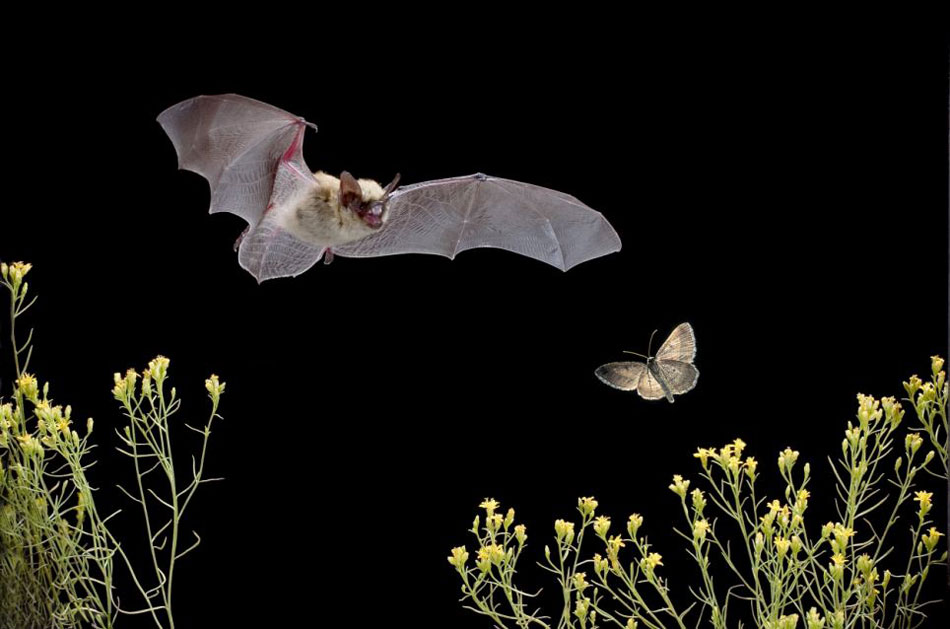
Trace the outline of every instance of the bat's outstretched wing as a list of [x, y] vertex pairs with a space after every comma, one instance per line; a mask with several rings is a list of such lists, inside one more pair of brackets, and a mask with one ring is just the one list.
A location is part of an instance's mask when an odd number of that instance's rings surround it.
[[303, 159], [302, 146], [306, 126], [316, 127], [301, 118], [262, 102], [234, 94], [211, 96], [199, 96], [174, 105], [160, 114], [158, 120], [175, 146], [181, 168], [201, 174], [209, 181], [211, 192], [210, 212], [229, 212], [240, 216], [248, 222], [250, 228], [240, 244], [239, 263], [260, 281], [274, 277], [297, 275], [313, 265], [323, 253], [323, 249], [308, 245], [285, 232], [269, 209], [279, 207], [302, 190], [316, 185]]
[[501, 248], [543, 261], [565, 271], [579, 263], [617, 251], [622, 247], [619, 237], [605, 218], [570, 195], [526, 183], [478, 174], [469, 176], [425, 182], [397, 189], [390, 198], [387, 225], [377, 233], [361, 240], [334, 248], [335, 254], [354, 257], [369, 257], [408, 253], [438, 254], [452, 258], [463, 250], [480, 247]]

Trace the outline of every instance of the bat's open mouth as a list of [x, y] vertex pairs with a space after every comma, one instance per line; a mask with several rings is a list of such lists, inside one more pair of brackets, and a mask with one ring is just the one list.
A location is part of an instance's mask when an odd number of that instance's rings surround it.
[[386, 212], [386, 206], [384, 201], [376, 201], [362, 207], [358, 213], [361, 219], [368, 225], [375, 228], [380, 227], [383, 223]]

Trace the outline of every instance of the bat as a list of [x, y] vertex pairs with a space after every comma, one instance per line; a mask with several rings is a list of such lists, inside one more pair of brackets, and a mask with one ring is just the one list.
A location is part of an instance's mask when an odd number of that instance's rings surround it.
[[209, 181], [211, 192], [210, 213], [229, 212], [244, 218], [249, 225], [235, 244], [240, 265], [259, 281], [301, 274], [322, 258], [328, 263], [336, 256], [371, 257], [408, 253], [438, 254], [452, 258], [459, 252], [476, 247], [501, 248], [546, 262], [565, 271], [583, 262], [621, 249], [619, 236], [605, 218], [570, 195], [534, 185], [480, 174], [430, 181], [398, 187], [399, 174], [385, 187], [370, 179], [357, 179], [345, 171], [338, 178], [321, 171], [311, 172], [304, 161], [302, 150], [305, 129], [316, 125], [261, 101], [233, 94], [199, 96], [171, 106], [157, 117], [176, 149], [179, 167], [201, 174]]
[[675, 396], [688, 392], [696, 386], [699, 374], [698, 369], [692, 364], [696, 353], [696, 342], [694, 332], [689, 323], [682, 323], [676, 327], [660, 347], [654, 357], [649, 353], [652, 346], [653, 334], [651, 338], [646, 356], [632, 352], [625, 352], [643, 357], [647, 362], [635, 361], [613, 362], [600, 366], [594, 374], [607, 385], [625, 391], [636, 390], [643, 399], [656, 400], [665, 397], [672, 404]]

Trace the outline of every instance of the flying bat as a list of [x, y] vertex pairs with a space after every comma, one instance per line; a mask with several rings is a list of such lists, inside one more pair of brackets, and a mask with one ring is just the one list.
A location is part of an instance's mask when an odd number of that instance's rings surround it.
[[[696, 342], [693, 330], [689, 323], [682, 323], [674, 329], [658, 350], [655, 356], [650, 355], [650, 348], [645, 356], [634, 352], [624, 352], [644, 357], [647, 362], [635, 361], [614, 362], [600, 366], [594, 373], [603, 382], [612, 387], [626, 391], [636, 390], [643, 399], [656, 400], [665, 397], [671, 403], [675, 402], [673, 396], [688, 392], [695, 387], [699, 374], [698, 369], [692, 364], [696, 353]], [[649, 341], [651, 348], [653, 335]]]
[[328, 263], [334, 256], [371, 257], [408, 253], [438, 254], [452, 258], [463, 250], [484, 246], [505, 249], [551, 264], [565, 271], [579, 263], [620, 250], [620, 239], [606, 218], [572, 196], [538, 186], [481, 174], [430, 181], [398, 187], [399, 174], [385, 187], [370, 179], [357, 179], [344, 170], [339, 178], [321, 171], [311, 172], [303, 160], [302, 147], [305, 128], [317, 126], [271, 105], [239, 95], [195, 96], [160, 113], [158, 120], [176, 148], [180, 167], [200, 174], [210, 181], [211, 213], [229, 212], [244, 218], [249, 225], [235, 246], [240, 264], [259, 281], [301, 274], [322, 258]]

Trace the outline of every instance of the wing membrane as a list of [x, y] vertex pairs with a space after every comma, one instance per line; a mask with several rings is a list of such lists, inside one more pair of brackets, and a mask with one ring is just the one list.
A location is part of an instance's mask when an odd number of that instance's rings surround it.
[[696, 352], [696, 345], [695, 336], [692, 328], [689, 323], [682, 323], [676, 327], [659, 349], [654, 357], [658, 360], [670, 360], [690, 363], [694, 360]]
[[672, 360], [656, 360], [655, 364], [665, 382], [672, 393], [677, 395], [685, 393], [693, 389], [696, 385], [698, 379], [699, 373], [698, 369], [692, 364], [684, 362]]
[[649, 369], [644, 369], [640, 377], [637, 390], [641, 397], [648, 400], [655, 400], [664, 398], [666, 395], [661, 384]]
[[638, 361], [612, 362], [601, 366], [594, 373], [601, 381], [610, 386], [625, 391], [631, 391], [636, 389], [642, 374], [646, 369], [646, 364]]
[[603, 216], [569, 195], [535, 185], [478, 174], [469, 176], [437, 180], [399, 188], [390, 198], [387, 226], [377, 233], [354, 243], [334, 248], [335, 254], [354, 257], [370, 257], [407, 253], [439, 254], [453, 259], [461, 251], [481, 247], [500, 248], [540, 260], [564, 271], [582, 262], [617, 251], [621, 248], [619, 237]]

